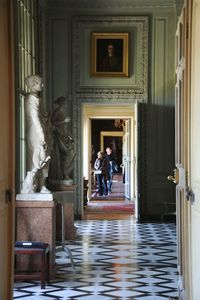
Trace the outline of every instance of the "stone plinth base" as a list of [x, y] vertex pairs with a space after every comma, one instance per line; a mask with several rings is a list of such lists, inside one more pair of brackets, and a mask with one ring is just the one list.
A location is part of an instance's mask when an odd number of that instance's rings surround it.
[[[50, 272], [51, 278], [55, 273], [55, 244], [56, 222], [56, 210], [55, 208], [56, 204], [53, 200], [53, 194], [35, 194], [21, 194], [17, 195], [16, 208], [16, 240], [21, 241], [39, 241], [47, 243], [50, 245]], [[26, 269], [33, 270], [37, 269], [39, 264], [37, 256], [33, 257], [22, 255], [17, 257], [17, 270], [24, 270]], [[44, 200], [45, 197], [48, 200]]]
[[48, 179], [48, 187], [52, 192], [61, 191], [65, 191], [74, 190], [76, 186], [77, 185], [73, 185], [73, 181], [72, 179], [66, 180], [56, 180]]

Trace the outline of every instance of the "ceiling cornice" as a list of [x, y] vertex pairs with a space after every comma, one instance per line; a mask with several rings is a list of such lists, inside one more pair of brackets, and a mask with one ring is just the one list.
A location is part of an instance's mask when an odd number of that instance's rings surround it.
[[174, 8], [176, 5], [175, 0], [94, 0], [41, 0], [42, 4], [47, 8], [53, 8], [51, 7], [59, 8], [80, 9], [84, 9], [109, 8], [116, 9], [120, 8], [125, 9], [129, 8], [131, 9], [138, 8], [142, 9], [153, 8]]

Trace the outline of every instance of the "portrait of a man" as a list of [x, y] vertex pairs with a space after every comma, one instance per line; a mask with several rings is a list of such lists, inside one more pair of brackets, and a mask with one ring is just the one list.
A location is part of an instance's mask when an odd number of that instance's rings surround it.
[[128, 33], [92, 33], [92, 41], [91, 58], [92, 56], [91, 65], [91, 76], [102, 76], [106, 77], [119, 76], [128, 76]]
[[[98, 41], [97, 42], [97, 50], [98, 48], [97, 56], [97, 72], [122, 72], [123, 56], [123, 40], [100, 40]], [[98, 43], [99, 45], [101, 41], [101, 45], [98, 47]]]

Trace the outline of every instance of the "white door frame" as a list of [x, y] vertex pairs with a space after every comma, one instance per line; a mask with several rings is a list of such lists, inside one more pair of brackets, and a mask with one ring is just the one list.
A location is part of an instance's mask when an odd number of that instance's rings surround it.
[[[135, 159], [136, 155], [135, 151], [136, 147], [135, 146], [138, 142], [136, 139], [134, 127], [135, 125], [135, 108], [134, 104], [103, 104], [87, 104], [82, 103], [82, 135], [83, 139], [82, 144], [83, 158], [83, 175], [86, 179], [90, 180], [91, 176], [91, 167], [90, 163], [91, 157], [91, 119], [114, 119], [118, 118], [123, 119], [130, 119], [131, 125], [131, 141], [130, 145], [131, 159], [131, 173], [132, 175], [130, 179], [131, 190], [130, 195], [131, 193], [131, 200], [138, 200], [134, 198], [136, 194], [135, 189], [135, 180], [138, 180], [134, 176], [136, 173], [134, 168], [136, 168]], [[89, 189], [91, 185], [89, 181]], [[88, 195], [91, 194], [89, 190]]]

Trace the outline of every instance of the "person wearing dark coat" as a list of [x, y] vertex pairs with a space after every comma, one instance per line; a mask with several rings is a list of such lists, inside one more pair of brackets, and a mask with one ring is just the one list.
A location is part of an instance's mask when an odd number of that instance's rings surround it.
[[96, 176], [98, 185], [98, 190], [99, 196], [103, 196], [103, 195], [107, 196], [108, 194], [107, 180], [107, 176], [109, 169], [109, 163], [107, 159], [106, 160], [104, 154], [101, 150], [97, 153], [97, 157], [95, 161], [94, 166]]
[[113, 157], [112, 153], [112, 149], [109, 147], [106, 148], [106, 153], [105, 157], [108, 161], [109, 163], [108, 176], [107, 174], [108, 184], [108, 193], [111, 193], [112, 191], [113, 175], [115, 171], [116, 173], [117, 169], [117, 165]]

